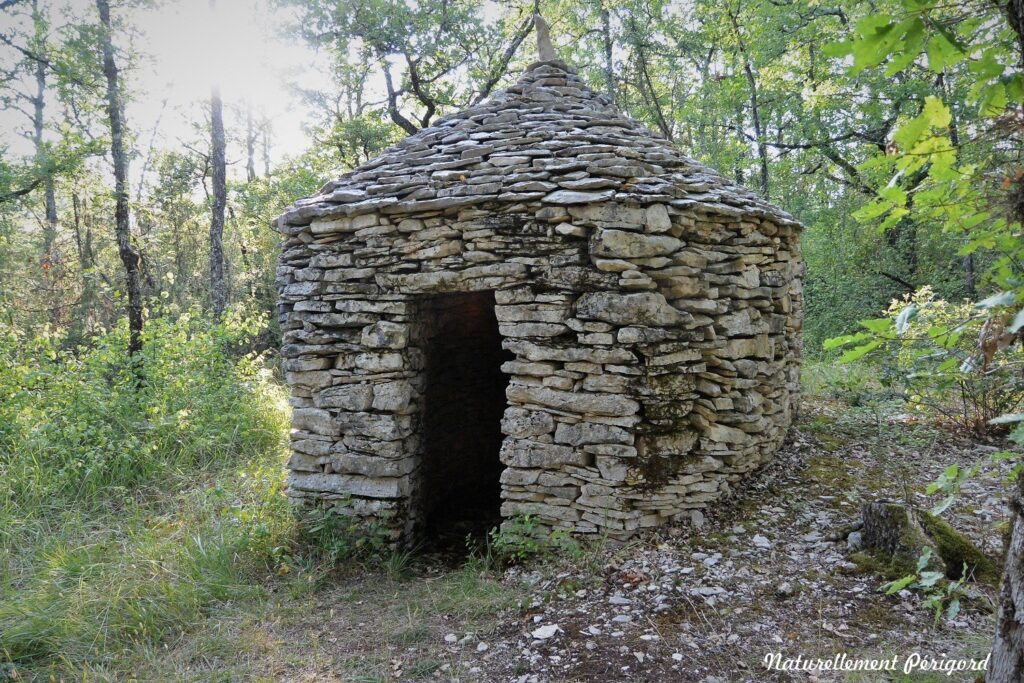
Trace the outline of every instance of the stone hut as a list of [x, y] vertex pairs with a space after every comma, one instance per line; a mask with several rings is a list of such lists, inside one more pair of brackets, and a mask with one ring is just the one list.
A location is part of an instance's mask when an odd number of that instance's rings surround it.
[[335, 505], [400, 539], [468, 517], [531, 515], [537, 526], [623, 538], [639, 530], [690, 515], [729, 493], [731, 484], [766, 462], [781, 445], [798, 403], [802, 316], [800, 226], [792, 217], [687, 156], [592, 92], [564, 62], [550, 59], [531, 65], [516, 84], [467, 110], [441, 119], [291, 207], [275, 224], [284, 237], [278, 273], [284, 362], [294, 407], [288, 492], [295, 500]]

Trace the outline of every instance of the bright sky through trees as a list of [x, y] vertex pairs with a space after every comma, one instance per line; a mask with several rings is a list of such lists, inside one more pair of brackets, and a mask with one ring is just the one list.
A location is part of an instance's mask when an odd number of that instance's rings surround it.
[[[138, 31], [131, 39], [143, 58], [126, 72], [127, 84], [132, 94], [127, 105], [127, 120], [141, 143], [148, 143], [156, 126], [156, 144], [175, 146], [196, 137], [192, 123], [202, 119], [200, 112], [215, 80], [220, 84], [230, 128], [238, 129], [245, 121], [239, 110], [250, 104], [257, 119], [264, 115], [272, 120], [271, 151], [276, 162], [281, 157], [300, 153], [309, 143], [302, 129], [304, 107], [299, 107], [291, 86], [318, 87], [326, 82], [318, 55], [300, 41], [283, 38], [279, 27], [290, 20], [286, 11], [271, 7], [267, 0], [218, 0], [215, 11], [211, 11], [208, 0], [169, 0], [154, 7], [112, 8], [115, 19], [119, 16]], [[0, 111], [0, 140], [14, 152], [31, 153], [31, 146], [21, 133], [28, 123], [16, 112]], [[50, 13], [55, 30], [74, 17], [88, 17], [96, 12], [91, 0], [70, 0], [43, 3]], [[0, 31], [10, 32], [18, 18], [5, 13], [0, 16]], [[242, 172], [235, 150], [229, 150], [229, 176]], [[12, 51], [2, 51], [0, 58], [6, 62], [17, 57]]]
[[[146, 38], [140, 45], [141, 50], [151, 55], [151, 64], [143, 65], [135, 81], [146, 91], [137, 104], [139, 119], [135, 125], [152, 125], [161, 110], [163, 97], [168, 99], [168, 108], [186, 106], [208, 98], [211, 83], [218, 82], [228, 110], [248, 102], [256, 112], [263, 112], [273, 120], [273, 148], [277, 155], [299, 153], [304, 146], [305, 138], [301, 131], [302, 120], [286, 83], [296, 81], [306, 84], [315, 79], [315, 55], [299, 41], [289, 42], [277, 35], [275, 25], [288, 19], [279, 11], [271, 8], [266, 0], [219, 0], [212, 12], [207, 0], [174, 0], [152, 11], [139, 11], [137, 21]], [[188, 117], [170, 112], [160, 126], [167, 137], [188, 135]], [[143, 76], [148, 68], [152, 77]]]

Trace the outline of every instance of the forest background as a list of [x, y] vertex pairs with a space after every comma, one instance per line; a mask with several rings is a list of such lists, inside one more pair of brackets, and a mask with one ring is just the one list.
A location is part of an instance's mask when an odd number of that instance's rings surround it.
[[[292, 202], [414, 132], [511, 84], [534, 57], [532, 13], [539, 9], [550, 25], [556, 49], [598, 91], [690, 155], [785, 208], [805, 225], [805, 352], [811, 372], [834, 372], [834, 362], [891, 351], [867, 372], [891, 392], [971, 431], [1020, 421], [1021, 254], [1024, 19], [1020, 2], [761, 0], [555, 0], [536, 3], [447, 0], [112, 1], [0, 0], [0, 546], [0, 652], [11, 662], [40, 661], [49, 666], [107, 666], [118, 649], [151, 646], [195, 620], [209, 602], [252, 590], [251, 573], [282, 571], [298, 562], [292, 522], [280, 494], [282, 440], [288, 412], [278, 367], [274, 277], [279, 237], [270, 222]], [[167, 586], [163, 597], [143, 598], [154, 575]], [[832, 378], [839, 384], [863, 381], [856, 370]]]

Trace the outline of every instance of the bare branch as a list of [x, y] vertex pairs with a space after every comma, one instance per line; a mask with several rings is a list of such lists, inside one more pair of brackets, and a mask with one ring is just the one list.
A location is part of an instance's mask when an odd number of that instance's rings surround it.
[[0, 194], [0, 204], [15, 200], [28, 194], [29, 194], [41, 185], [44, 180], [41, 178], [36, 178], [27, 185], [15, 190], [10, 191], [6, 193]]
[[512, 58], [519, 47], [532, 30], [534, 24], [532, 16], [528, 16], [521, 26], [513, 40], [506, 49], [496, 67], [473, 100], [471, 104], [476, 105], [483, 101], [492, 91], [495, 86], [505, 73]]
[[877, 271], [878, 274], [900, 285], [908, 291], [916, 291], [918, 287], [897, 275], [883, 271]]
[[407, 133], [411, 135], [417, 132], [418, 128], [411, 121], [401, 114], [398, 108], [398, 97], [402, 91], [396, 91], [393, 84], [390, 68], [385, 59], [382, 59], [385, 68], [383, 68], [388, 99], [388, 113], [393, 122], [400, 126]]

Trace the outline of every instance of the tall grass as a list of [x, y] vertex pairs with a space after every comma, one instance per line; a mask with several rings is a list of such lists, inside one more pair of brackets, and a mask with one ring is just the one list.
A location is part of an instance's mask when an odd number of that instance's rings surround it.
[[217, 325], [189, 312], [149, 319], [139, 365], [125, 362], [126, 330], [120, 326], [74, 352], [58, 351], [56, 343], [46, 338], [22, 339], [10, 330], [0, 330], [0, 660], [16, 671], [57, 674], [90, 672], [98, 674], [130, 670], [133, 657], [167, 642], [197, 623], [213, 603], [260, 594], [260, 579], [272, 569], [292, 533], [292, 521], [280, 490], [287, 410], [283, 392], [247, 345], [263, 324], [261, 320], [234, 315]]
[[838, 398], [856, 406], [883, 399], [892, 399], [897, 397], [884, 380], [881, 369], [868, 363], [839, 364], [836, 359], [818, 360], [806, 359], [801, 369], [802, 389], [805, 396]]

